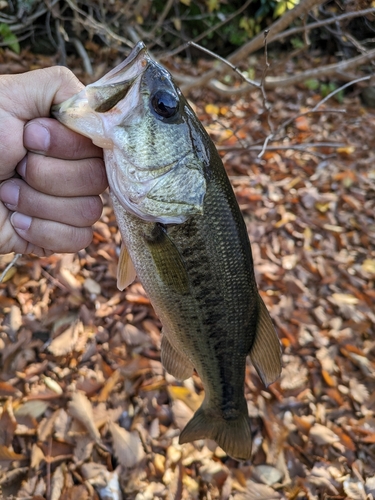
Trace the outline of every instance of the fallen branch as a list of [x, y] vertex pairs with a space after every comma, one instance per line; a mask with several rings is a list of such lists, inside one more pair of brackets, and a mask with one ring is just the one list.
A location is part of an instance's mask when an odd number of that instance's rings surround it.
[[[348, 60], [319, 67], [309, 70], [287, 77], [269, 77], [265, 79], [264, 84], [265, 90], [270, 90], [282, 87], [286, 87], [302, 83], [309, 79], [318, 79], [324, 77], [331, 76], [340, 79], [342, 74], [355, 69], [359, 66], [375, 59], [375, 49], [374, 49], [364, 54], [357, 56]], [[251, 90], [247, 82], [237, 87], [229, 87], [225, 85], [217, 80], [213, 80], [209, 86], [221, 95], [240, 95], [250, 91]], [[364, 77], [363, 79], [368, 79]]]

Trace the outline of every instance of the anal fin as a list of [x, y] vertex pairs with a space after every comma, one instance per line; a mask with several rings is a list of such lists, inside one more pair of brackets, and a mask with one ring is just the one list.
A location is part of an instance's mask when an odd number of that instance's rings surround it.
[[186, 356], [172, 346], [165, 334], [163, 334], [161, 344], [161, 360], [164, 367], [167, 371], [177, 379], [184, 380], [192, 376], [194, 367], [193, 366]]
[[275, 381], [280, 375], [282, 369], [281, 358], [281, 345], [273, 324], [272, 320], [262, 298], [258, 295], [259, 304], [258, 317], [258, 321], [256, 329], [255, 339], [249, 354], [252, 362], [259, 376], [266, 387]]
[[120, 253], [118, 265], [117, 270], [117, 286], [119, 290], [123, 290], [135, 280], [136, 276], [136, 272], [133, 264], [127, 249], [124, 243], [122, 243]]

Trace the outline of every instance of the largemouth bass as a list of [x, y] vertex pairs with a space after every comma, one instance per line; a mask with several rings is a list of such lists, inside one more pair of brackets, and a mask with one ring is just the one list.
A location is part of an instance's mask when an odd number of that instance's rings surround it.
[[90, 138], [103, 149], [112, 202], [123, 241], [118, 270], [118, 285], [121, 290], [138, 276], [162, 323], [161, 360], [166, 370], [178, 379], [187, 379], [196, 370], [204, 385], [205, 397], [201, 406], [180, 434], [180, 443], [206, 438], [214, 439], [228, 455], [242, 461], [251, 457], [251, 432], [244, 390], [246, 359], [248, 355], [266, 387], [280, 376], [281, 356], [280, 344], [266, 307], [258, 292], [254, 275], [252, 254], [246, 227], [222, 162], [210, 138], [167, 71], [150, 57], [143, 42], [139, 42], [125, 61], [99, 80], [53, 109], [53, 115], [68, 127]]

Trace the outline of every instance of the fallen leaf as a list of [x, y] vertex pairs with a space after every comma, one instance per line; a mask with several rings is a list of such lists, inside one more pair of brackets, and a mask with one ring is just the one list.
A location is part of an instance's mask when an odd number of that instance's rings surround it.
[[343, 488], [348, 497], [352, 500], [366, 500], [367, 497], [363, 483], [360, 482], [356, 480], [348, 479], [343, 482]]
[[3, 446], [0, 446], [0, 461], [8, 461], [21, 460], [25, 460], [27, 457], [22, 454], [15, 453], [15, 452], [11, 450], [6, 446], [1, 445]]
[[74, 349], [78, 341], [80, 335], [83, 333], [84, 329], [82, 322], [77, 319], [72, 325], [68, 327], [65, 331], [55, 338], [52, 341], [48, 347], [48, 350], [55, 356], [62, 356], [72, 352]]
[[363, 271], [367, 272], [371, 274], [375, 274], [375, 259], [366, 259], [362, 264], [361, 268], [362, 266]]
[[52, 476], [51, 485], [51, 487], [50, 500], [60, 500], [61, 496], [61, 494], [64, 484], [64, 479], [63, 466], [61, 465], [56, 468], [56, 469]]
[[189, 388], [184, 386], [176, 386], [172, 385], [168, 387], [168, 392], [170, 396], [173, 401], [178, 400], [183, 401], [192, 411], [196, 411], [200, 406], [203, 400], [203, 397], [198, 395]]
[[314, 443], [318, 445], [327, 445], [332, 444], [340, 440], [338, 436], [331, 430], [327, 427], [321, 424], [315, 423], [310, 430], [309, 436]]
[[72, 398], [68, 405], [68, 413], [77, 420], [85, 427], [89, 434], [95, 442], [100, 442], [100, 435], [98, 430], [95, 424], [94, 419], [92, 406], [89, 400], [84, 393], [80, 391], [73, 392]]
[[267, 464], [263, 464], [261, 465], [256, 465], [253, 470], [255, 475], [258, 480], [267, 485], [271, 486], [277, 483], [280, 483], [283, 477], [283, 473], [275, 467]]
[[126, 468], [132, 468], [138, 464], [143, 459], [145, 455], [141, 441], [137, 432], [129, 432], [112, 421], [109, 425], [109, 429], [113, 439], [113, 444], [115, 455], [121, 465]]
[[332, 299], [338, 304], [356, 305], [359, 302], [358, 298], [350, 294], [334, 293], [332, 295]]
[[44, 414], [49, 405], [47, 402], [39, 400], [31, 400], [33, 401], [28, 401], [18, 407], [14, 412], [16, 417], [25, 416], [29, 416], [37, 419]]
[[349, 381], [350, 394], [353, 398], [356, 401], [361, 404], [362, 404], [369, 398], [369, 394], [368, 390], [365, 385], [359, 383], [356, 379], [352, 378]]
[[276, 491], [268, 485], [257, 483], [251, 480], [246, 480], [246, 490], [240, 493], [236, 493], [233, 497], [234, 500], [277, 500], [281, 498], [281, 494]]

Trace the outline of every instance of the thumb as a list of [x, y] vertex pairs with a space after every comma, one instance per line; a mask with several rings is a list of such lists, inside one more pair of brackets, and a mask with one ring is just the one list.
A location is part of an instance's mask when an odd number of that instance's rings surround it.
[[62, 102], [81, 90], [83, 86], [70, 70], [61, 66], [57, 66], [49, 68], [37, 70], [15, 75], [0, 75], [0, 156], [1, 160], [0, 167], [0, 181], [12, 176], [17, 165], [27, 153], [23, 140], [24, 127], [27, 122], [35, 118], [50, 116], [51, 105]]
[[34, 118], [50, 116], [50, 109], [52, 105], [63, 101], [70, 97], [81, 90], [83, 86], [71, 71], [62, 65], [48, 68], [36, 70], [21, 74], [15, 75], [5, 75], [0, 78], [0, 99], [2, 111], [9, 112], [14, 117], [25, 122]]

